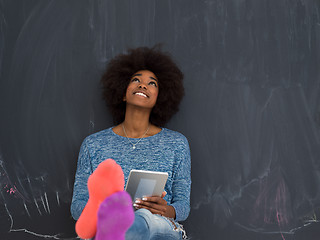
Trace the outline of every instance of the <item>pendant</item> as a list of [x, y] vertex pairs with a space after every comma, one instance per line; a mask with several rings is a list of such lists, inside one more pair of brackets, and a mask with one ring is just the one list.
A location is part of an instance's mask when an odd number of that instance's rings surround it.
[[134, 144], [132, 148], [135, 149], [136, 148]]

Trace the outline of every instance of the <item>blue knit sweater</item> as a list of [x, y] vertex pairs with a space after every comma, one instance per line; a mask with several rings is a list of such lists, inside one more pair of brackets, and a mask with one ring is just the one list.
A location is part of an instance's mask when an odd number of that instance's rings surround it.
[[[88, 178], [101, 162], [109, 158], [113, 159], [122, 167], [126, 182], [131, 169], [168, 172], [168, 179], [164, 189], [168, 193], [164, 198], [169, 204], [175, 208], [176, 214], [176, 221], [182, 221], [187, 218], [190, 210], [191, 168], [190, 152], [187, 139], [180, 133], [164, 128], [159, 133], [152, 136], [141, 139], [134, 150], [126, 137], [119, 136], [113, 132], [112, 128], [108, 128], [87, 137], [82, 143], [79, 155], [71, 207], [71, 213], [74, 219], [78, 219], [89, 198], [87, 186], [87, 182]], [[131, 142], [136, 143], [139, 139], [130, 138]]]

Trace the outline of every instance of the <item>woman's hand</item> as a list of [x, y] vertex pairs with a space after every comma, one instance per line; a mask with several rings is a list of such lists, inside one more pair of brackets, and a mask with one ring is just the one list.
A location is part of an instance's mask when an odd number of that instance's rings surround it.
[[167, 205], [167, 202], [163, 199], [166, 194], [166, 192], [163, 192], [161, 197], [151, 196], [153, 197], [143, 197], [142, 199], [138, 199], [134, 202], [133, 206], [137, 208], [138, 209], [143, 208], [148, 209], [151, 213], [156, 214], [175, 219], [175, 209], [171, 206]]

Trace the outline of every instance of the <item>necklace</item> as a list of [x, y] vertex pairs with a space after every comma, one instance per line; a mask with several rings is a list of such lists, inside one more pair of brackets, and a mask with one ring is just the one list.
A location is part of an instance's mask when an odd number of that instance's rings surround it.
[[140, 139], [139, 137], [139, 139], [136, 143], [132, 143], [132, 142], [127, 135], [126, 131], [125, 130], [124, 124], [122, 124], [122, 127], [124, 132], [127, 139], [131, 144], [132, 145], [132, 149], [135, 149], [137, 144], [139, 143], [142, 138], [146, 135], [150, 127], [150, 125], [148, 125], [148, 127], [146, 131], [142, 136]]

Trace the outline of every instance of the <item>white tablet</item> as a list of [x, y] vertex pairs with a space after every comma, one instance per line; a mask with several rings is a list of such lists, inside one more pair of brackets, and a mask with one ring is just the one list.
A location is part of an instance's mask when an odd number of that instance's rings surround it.
[[149, 171], [139, 170], [131, 170], [128, 178], [125, 190], [129, 193], [134, 202], [137, 198], [141, 198], [140, 199], [145, 196], [161, 196], [162, 192], [164, 191], [164, 187], [166, 183], [168, 177], [168, 173], [164, 172]]

